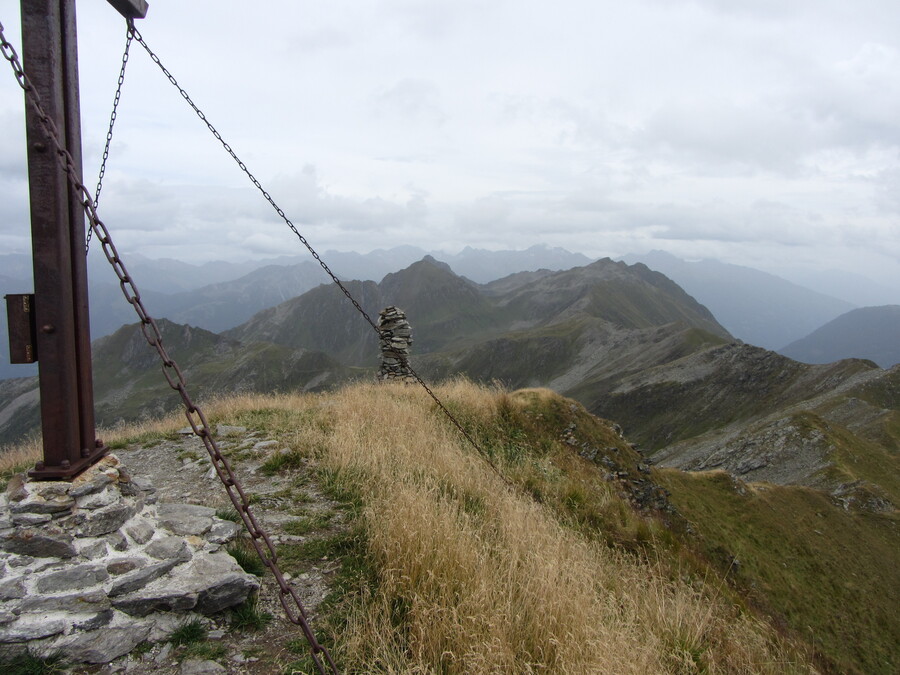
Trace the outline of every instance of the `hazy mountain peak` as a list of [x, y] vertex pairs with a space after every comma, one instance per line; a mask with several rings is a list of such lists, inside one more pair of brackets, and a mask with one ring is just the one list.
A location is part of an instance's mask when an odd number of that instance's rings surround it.
[[[445, 271], [456, 276], [451, 267], [446, 263], [435, 259], [432, 255], [428, 254], [421, 259], [420, 263], [428, 263]], [[419, 264], [419, 263], [414, 263], [414, 265]]]
[[709, 259], [691, 263], [663, 251], [652, 251], [645, 255], [629, 255], [622, 259], [630, 263], [645, 262], [650, 268], [667, 276], [712, 312], [720, 323], [735, 336], [743, 341], [770, 349], [777, 349], [807, 334], [819, 326], [853, 307], [848, 303], [801, 286], [777, 276], [751, 268]]
[[803, 338], [792, 343], [779, 351], [786, 356], [807, 363], [827, 363], [851, 357], [871, 360], [883, 368], [888, 368], [900, 362], [900, 305], [884, 305], [886, 306], [857, 308], [839, 316]]

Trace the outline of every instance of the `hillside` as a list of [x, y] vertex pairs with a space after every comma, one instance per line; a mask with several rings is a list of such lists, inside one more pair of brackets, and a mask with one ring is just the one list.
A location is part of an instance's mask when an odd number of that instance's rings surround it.
[[594, 413], [614, 419], [661, 464], [690, 470], [723, 469], [744, 480], [762, 480], [787, 485], [807, 485], [828, 491], [835, 497], [878, 511], [892, 511], [900, 501], [900, 461], [897, 454], [900, 444], [900, 366], [884, 372], [869, 361], [847, 360], [821, 365], [802, 364], [771, 352], [745, 345], [713, 346], [611, 383], [584, 382], [572, 391]]
[[[896, 433], [882, 430], [885, 413], [852, 399], [847, 389], [863, 382], [882, 382], [887, 375], [868, 362], [859, 360], [809, 366], [757, 347], [735, 343], [709, 312], [669, 279], [645, 267], [604, 260], [563, 272], [540, 271], [517, 274], [482, 286], [455, 275], [447, 265], [428, 257], [378, 282], [353, 281], [346, 285], [373, 318], [384, 305], [403, 306], [414, 325], [413, 366], [430, 381], [462, 374], [481, 382], [497, 381], [510, 388], [545, 386], [581, 401], [591, 412], [621, 423], [632, 438], [669, 465], [691, 469], [721, 467], [743, 478], [839, 489], [848, 474], [833, 448], [868, 443], [874, 452], [888, 452]], [[261, 313], [221, 337], [204, 330], [162, 322], [169, 351], [178, 360], [197, 398], [237, 391], [320, 389], [373, 371], [379, 361], [375, 334], [337, 287], [324, 285]], [[145, 346], [135, 326], [96, 342], [96, 383], [98, 418], [104, 423], [135, 419], [173, 408], [153, 352]], [[0, 387], [0, 428], [6, 441], [25, 435], [37, 422], [35, 382]], [[897, 501], [878, 480], [860, 490], [894, 505]], [[815, 441], [807, 440], [811, 430], [839, 424], [839, 431], [814, 434]], [[848, 423], [846, 410], [857, 411], [855, 421]]]
[[[192, 394], [198, 401], [227, 393], [255, 391], [316, 391], [330, 387], [351, 377], [353, 372], [322, 353], [293, 349], [271, 344], [242, 344], [202, 329], [161, 320], [158, 324], [168, 353], [178, 362]], [[97, 424], [108, 427], [124, 422], [150, 418], [175, 410], [181, 404], [162, 375], [158, 354], [148, 345], [138, 323], [121, 328], [113, 334], [93, 342], [95, 408]], [[0, 389], [0, 428], [6, 442], [20, 438], [39, 427], [40, 419], [37, 377], [5, 381]]]
[[[605, 259], [573, 270], [525, 272], [483, 286], [458, 276], [445, 264], [428, 257], [377, 282], [353, 281], [346, 285], [372, 317], [387, 303], [402, 306], [414, 327], [414, 366], [432, 382], [463, 373], [492, 389], [455, 381], [438, 390], [481, 448], [466, 446], [417, 387], [341, 386], [349, 379], [365, 377], [378, 365], [374, 333], [337, 288], [323, 285], [259, 314], [225, 335], [161, 320], [165, 344], [184, 372], [193, 398], [200, 401], [247, 393], [236, 401], [214, 403], [215, 421], [275, 436], [291, 450], [247, 466], [281, 472], [314, 467], [314, 477], [297, 473], [278, 500], [289, 513], [304, 511], [291, 487], [310, 486], [348, 505], [349, 530], [325, 528], [324, 540], [284, 539], [284, 563], [295, 577], [327, 555], [335, 587], [321, 611], [336, 649], [359, 672], [374, 664], [384, 672], [529, 672], [619, 672], [802, 672], [890, 673], [896, 670], [897, 509], [900, 492], [900, 366], [887, 372], [862, 359], [811, 366], [734, 340], [706, 308], [658, 271]], [[106, 425], [165, 414], [179, 406], [138, 327], [132, 325], [94, 343], [98, 419]], [[24, 378], [0, 386], [0, 425], [21, 434], [36, 420], [36, 382]], [[613, 668], [609, 643], [627, 648], [628, 661]], [[321, 395], [250, 396], [271, 392], [323, 391]], [[505, 390], [548, 385], [580, 403], [543, 389]], [[142, 428], [140, 442], [160, 438]], [[237, 463], [253, 458], [235, 449]]]
[[805, 337], [782, 348], [779, 352], [791, 358], [807, 363], [826, 363], [845, 358], [857, 358], [871, 360], [883, 368], [888, 368], [900, 362], [900, 305], [885, 305], [887, 306], [858, 308], [840, 316], [817, 329]]

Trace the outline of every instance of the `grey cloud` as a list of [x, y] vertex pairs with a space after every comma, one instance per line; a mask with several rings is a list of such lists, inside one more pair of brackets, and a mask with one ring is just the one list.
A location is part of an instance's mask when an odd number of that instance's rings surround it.
[[[11, 237], [10, 241], [30, 241], [30, 218], [28, 185], [24, 173], [14, 174], [7, 177], [0, 174], [0, 235]], [[16, 248], [7, 248], [6, 251], [16, 251], [30, 249], [30, 243], [24, 249]]]
[[[218, 186], [169, 185], [153, 181], [120, 179], [111, 181], [104, 193], [99, 213], [121, 251], [138, 251], [147, 255], [169, 255], [183, 258], [193, 251], [202, 256], [212, 250], [223, 251], [225, 257], [234, 259], [237, 254], [269, 254], [295, 244], [295, 237], [259, 193], [251, 188], [233, 188]], [[345, 248], [354, 248], [361, 240], [375, 240], [393, 229], [415, 225], [420, 229], [428, 216], [428, 206], [424, 195], [415, 193], [403, 201], [394, 201], [378, 197], [358, 199], [333, 194], [320, 184], [315, 169], [308, 165], [300, 174], [271, 181], [272, 196], [302, 233], [318, 241], [326, 236], [334, 238]]]
[[403, 31], [426, 40], [443, 39], [455, 30], [467, 12], [481, 4], [470, 0], [458, 0], [451, 2], [446, 0], [432, 1], [424, 3], [413, 0], [401, 0], [396, 2], [389, 3], [388, 11], [399, 24]]
[[[894, 217], [900, 219], [900, 167], [881, 171], [874, 181], [876, 204], [882, 212]], [[900, 238], [900, 223], [898, 223], [896, 228], [897, 232], [897, 237]]]
[[304, 223], [332, 228], [345, 232], [384, 231], [391, 227], [411, 222], [421, 224], [427, 214], [428, 208], [423, 194], [415, 194], [403, 201], [395, 201], [376, 196], [360, 199], [334, 194], [321, 185], [315, 167], [308, 166], [299, 174], [288, 177], [281, 177], [273, 182], [273, 193], [282, 194], [286, 210], [295, 223]]
[[389, 88], [382, 89], [376, 92], [373, 97], [376, 110], [383, 115], [389, 117], [401, 117], [403, 121], [423, 122], [438, 125], [443, 124], [448, 117], [442, 108], [440, 92], [437, 86], [432, 82], [427, 80], [411, 78], [406, 78], [399, 81]]
[[26, 175], [26, 152], [24, 122], [24, 118], [21, 113], [10, 110], [0, 110], [0, 178], [7, 176], [17, 177]]
[[[223, 11], [210, 16], [192, 2], [157, 8], [145, 31], [164, 58], [314, 246], [363, 249], [404, 244], [521, 247], [540, 242], [600, 253], [666, 246], [685, 256], [796, 255], [801, 241], [814, 259], [819, 245], [896, 250], [900, 196], [900, 56], [900, 3], [883, 0], [758, 0], [645, 0], [615, 5], [562, 0], [551, 7], [546, 3], [390, 0], [370, 6], [339, 1], [310, 11], [300, 3], [272, 3], [273, 12], [256, 13], [249, 5], [225, 0]], [[259, 195], [239, 180], [232, 166], [145, 58], [134, 55], [100, 214], [116, 236], [149, 255], [237, 257], [272, 254], [294, 237]], [[105, 4], [85, 4], [82, 20], [108, 39], [87, 41], [81, 55], [86, 148], [93, 165], [102, 143], [122, 37]], [[11, 77], [0, 78], [0, 238], [0, 245], [14, 245], [27, 208], [21, 140], [21, 94]], [[220, 40], [240, 28], [239, 54]]]
[[302, 31], [292, 36], [289, 40], [289, 47], [292, 52], [298, 51], [304, 54], [316, 54], [345, 47], [353, 43], [351, 36], [345, 32], [332, 26], [323, 26]]
[[501, 195], [490, 195], [476, 200], [470, 204], [462, 206], [455, 215], [456, 224], [468, 232], [509, 226], [509, 221], [512, 210], [510, 203]]
[[691, 170], [707, 175], [719, 173], [725, 168], [729, 173], [744, 174], [760, 169], [795, 174], [801, 169], [801, 160], [811, 151], [818, 147], [817, 137], [826, 132], [827, 121], [819, 123], [805, 115], [759, 104], [749, 108], [726, 101], [695, 103], [685, 101], [670, 103], [647, 120], [638, 141], [645, 143], [645, 150], [661, 158], [691, 167]]
[[900, 106], [900, 50], [892, 46], [871, 42], [865, 44], [850, 58], [835, 64], [829, 69], [820, 71], [817, 77], [794, 103], [799, 106], [806, 105], [816, 119], [827, 121], [832, 130], [830, 137], [822, 140], [833, 145], [865, 147], [873, 145], [886, 146], [900, 146], [900, 122], [896, 113]]

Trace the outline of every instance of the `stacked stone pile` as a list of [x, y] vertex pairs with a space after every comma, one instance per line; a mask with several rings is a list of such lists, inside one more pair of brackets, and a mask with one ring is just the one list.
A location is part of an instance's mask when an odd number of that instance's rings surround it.
[[408, 359], [412, 342], [411, 329], [404, 312], [395, 306], [389, 306], [380, 312], [378, 326], [380, 333], [381, 365], [379, 372], [379, 379], [384, 380], [401, 379], [406, 380], [411, 378]]
[[42, 653], [60, 651], [72, 662], [105, 663], [129, 651], [142, 641], [162, 639], [184, 621], [187, 611], [209, 615], [240, 603], [260, 587], [256, 577], [246, 574], [221, 546], [235, 537], [240, 528], [234, 523], [217, 518], [212, 508], [185, 504], [157, 504], [155, 489], [146, 481], [133, 478], [115, 456], [108, 456], [71, 481], [29, 481], [21, 475], [12, 478], [0, 504], [0, 648], [27, 648]]

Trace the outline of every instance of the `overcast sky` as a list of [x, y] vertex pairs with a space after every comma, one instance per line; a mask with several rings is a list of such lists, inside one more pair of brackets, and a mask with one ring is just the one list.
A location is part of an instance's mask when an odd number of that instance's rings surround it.
[[[709, 257], [775, 271], [789, 267], [848, 269], [900, 287], [900, 3], [895, 0], [692, 0], [568, 1], [441, 0], [365, 2], [151, 0], [149, 16], [137, 25], [143, 36], [316, 248], [365, 251], [408, 244], [454, 253], [464, 247], [522, 249], [539, 242], [601, 257], [663, 249], [690, 259]], [[134, 44], [100, 210], [121, 251], [194, 260], [259, 258], [304, 251], [143, 52]], [[124, 42], [124, 21], [104, 0], [78, 2], [86, 184], [94, 185]], [[29, 251], [22, 96], [5, 61], [0, 69], [0, 251]], [[17, 0], [0, 0], [0, 19], [11, 42], [21, 45]]]

